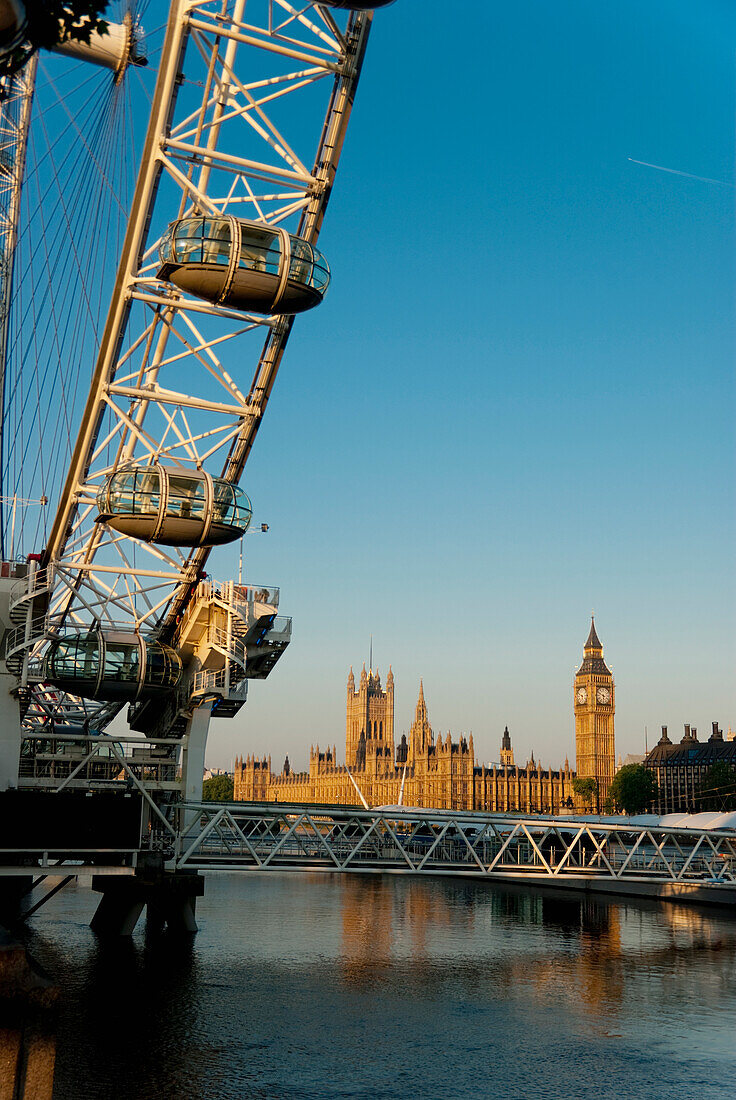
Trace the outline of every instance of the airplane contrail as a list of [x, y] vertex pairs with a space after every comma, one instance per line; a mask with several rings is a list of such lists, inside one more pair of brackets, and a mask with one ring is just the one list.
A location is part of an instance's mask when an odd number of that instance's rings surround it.
[[638, 160], [628, 156], [628, 161], [635, 164], [672, 174], [692, 179], [703, 182], [707, 182], [734, 189], [736, 185], [727, 182], [682, 171]]

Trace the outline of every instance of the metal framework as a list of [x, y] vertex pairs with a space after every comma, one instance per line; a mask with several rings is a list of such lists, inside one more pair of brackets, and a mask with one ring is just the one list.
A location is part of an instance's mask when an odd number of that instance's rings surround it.
[[[24, 177], [31, 108], [37, 68], [37, 57], [34, 56], [21, 71], [0, 81], [0, 95], [2, 102], [0, 109], [0, 455], [2, 451], [3, 432], [2, 413], [4, 406], [5, 374], [10, 318], [10, 301], [13, 279], [13, 271], [17, 244], [21, 193]], [[0, 553], [4, 558], [3, 528], [0, 523]]]
[[[689, 828], [572, 818], [517, 817], [513, 815], [388, 808], [384, 811], [322, 805], [184, 802], [168, 807], [158, 806], [144, 780], [147, 768], [174, 768], [173, 759], [155, 760], [147, 739], [138, 739], [139, 758], [125, 759], [131, 748], [104, 736], [81, 743], [69, 737], [65, 776], [58, 789], [94, 786], [84, 769], [107, 766], [116, 771], [119, 786], [147, 804], [138, 845], [60, 848], [51, 835], [43, 848], [0, 846], [0, 874], [85, 878], [92, 875], [132, 876], [141, 865], [190, 878], [198, 872], [262, 873], [272, 871], [433, 875], [469, 877], [488, 883], [513, 883], [526, 887], [547, 887], [736, 906], [736, 830]], [[37, 765], [58, 767], [58, 754], [52, 752]], [[167, 753], [172, 744], [162, 740], [152, 747]], [[162, 770], [156, 780], [162, 786], [169, 781]]]
[[[29, 742], [44, 734], [51, 708], [65, 721], [103, 729], [123, 704], [77, 700], [44, 684], [42, 659], [50, 641], [69, 628], [139, 631], [197, 655], [182, 690], [166, 709], [137, 707], [133, 726], [153, 737], [181, 733], [177, 721], [209, 695], [237, 706], [244, 700], [253, 631], [267, 621], [266, 660], [256, 665], [255, 675], [265, 675], [290, 638], [290, 620], [273, 619], [278, 605], [223, 590], [202, 594], [201, 582], [211, 547], [179, 548], [134, 539], [97, 520], [96, 498], [102, 485], [121, 468], [157, 464], [239, 481], [269, 399], [294, 319], [293, 315], [262, 315], [213, 304], [178, 289], [159, 274], [158, 247], [171, 221], [191, 215], [228, 216], [292, 232], [313, 245], [318, 238], [343, 145], [373, 13], [336, 11], [317, 3], [293, 5], [286, 0], [172, 0], [139, 176], [109, 311], [70, 468], [40, 566], [11, 594], [11, 617], [17, 626], [5, 643], [8, 668], [18, 676]], [[254, 372], [249, 382], [242, 365], [250, 360]]]
[[187, 807], [187, 827], [155, 831], [156, 842], [169, 851], [172, 869], [186, 870], [387, 872], [417, 874], [463, 874], [488, 880], [507, 879], [578, 888], [608, 888], [614, 891], [683, 897], [694, 888], [708, 888], [710, 899], [736, 903], [736, 830], [704, 830], [594, 822], [581, 818], [531, 818], [434, 810], [374, 811], [319, 806], [198, 803]]

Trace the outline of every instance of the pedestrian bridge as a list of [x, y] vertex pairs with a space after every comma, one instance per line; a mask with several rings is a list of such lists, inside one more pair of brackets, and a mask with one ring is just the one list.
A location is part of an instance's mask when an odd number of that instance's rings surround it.
[[392, 807], [365, 810], [337, 807], [252, 803], [215, 804], [206, 802], [185, 804], [178, 828], [159, 826], [151, 836], [151, 845], [163, 849], [166, 866], [175, 871], [331, 871], [343, 873], [390, 873], [469, 876], [486, 881], [514, 881], [520, 884], [721, 903], [736, 906], [736, 829], [729, 816], [720, 819], [729, 823], [721, 828], [663, 824], [655, 819], [645, 824], [635, 819], [548, 818]]

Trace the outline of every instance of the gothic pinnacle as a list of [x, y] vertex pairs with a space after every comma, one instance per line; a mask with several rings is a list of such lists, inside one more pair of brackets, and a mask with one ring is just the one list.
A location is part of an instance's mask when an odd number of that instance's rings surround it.
[[591, 649], [602, 649], [602, 645], [597, 635], [596, 629], [595, 628], [594, 617], [592, 614], [591, 619], [591, 625], [589, 635], [584, 647], [586, 650]]

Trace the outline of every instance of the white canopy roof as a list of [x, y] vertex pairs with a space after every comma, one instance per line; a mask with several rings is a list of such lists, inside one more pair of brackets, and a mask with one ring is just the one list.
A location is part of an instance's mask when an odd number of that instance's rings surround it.
[[664, 816], [660, 819], [659, 824], [669, 827], [678, 827], [698, 829], [736, 829], [736, 812], [707, 811], [694, 814], [671, 813]]

